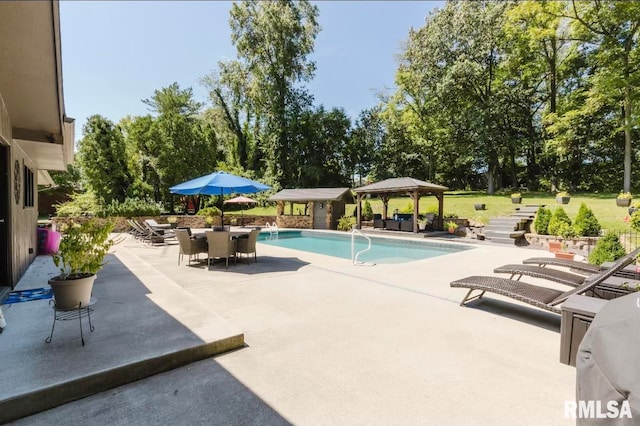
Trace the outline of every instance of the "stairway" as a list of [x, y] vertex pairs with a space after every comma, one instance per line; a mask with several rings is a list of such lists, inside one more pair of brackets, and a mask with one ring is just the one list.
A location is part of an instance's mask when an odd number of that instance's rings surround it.
[[540, 205], [526, 205], [515, 209], [514, 213], [507, 217], [497, 217], [490, 219], [489, 223], [485, 226], [483, 235], [484, 239], [496, 243], [516, 245], [523, 240], [525, 233], [530, 232], [531, 224]]

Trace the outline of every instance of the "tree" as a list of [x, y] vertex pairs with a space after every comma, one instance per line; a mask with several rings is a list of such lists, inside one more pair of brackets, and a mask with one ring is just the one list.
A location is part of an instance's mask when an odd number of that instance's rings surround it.
[[109, 120], [99, 115], [94, 115], [88, 118], [83, 128], [84, 138], [79, 142], [78, 155], [78, 161], [87, 187], [94, 192], [99, 199], [105, 204], [109, 204], [114, 200], [122, 202], [128, 194], [128, 189], [132, 182], [131, 176], [129, 175], [126, 163], [125, 144], [121, 131]]
[[174, 199], [169, 192], [169, 187], [211, 172], [216, 168], [216, 162], [218, 155], [216, 133], [198, 114], [202, 105], [193, 99], [193, 93], [191, 88], [181, 89], [176, 82], [169, 86], [155, 91], [151, 98], [143, 100], [156, 115], [151, 131], [155, 136], [149, 147], [154, 156], [155, 167], [159, 180], [159, 198], [154, 201], [163, 201], [172, 212], [174, 208]]
[[293, 170], [289, 155], [296, 148], [292, 143], [291, 123], [297, 115], [311, 104], [311, 98], [300, 84], [312, 78], [315, 70], [315, 63], [307, 58], [313, 51], [314, 41], [320, 27], [317, 22], [318, 8], [306, 0], [269, 2], [252, 0], [239, 3], [233, 3], [230, 14], [231, 36], [232, 42], [236, 47], [239, 60], [244, 64], [249, 74], [249, 94], [258, 114], [264, 122], [259, 125], [263, 133], [260, 138], [261, 150], [265, 154], [268, 172], [284, 185], [290, 183], [293, 178]]
[[632, 130], [638, 121], [637, 105], [640, 85], [640, 36], [640, 2], [628, 2], [576, 1], [572, 0], [572, 13], [565, 15], [575, 20], [576, 35], [584, 40], [584, 48], [590, 53], [589, 57], [594, 62], [595, 71], [592, 77], [593, 87], [589, 94], [589, 100], [584, 107], [600, 103], [614, 103], [617, 107], [620, 126], [624, 132], [624, 170], [623, 189], [626, 193], [631, 191]]

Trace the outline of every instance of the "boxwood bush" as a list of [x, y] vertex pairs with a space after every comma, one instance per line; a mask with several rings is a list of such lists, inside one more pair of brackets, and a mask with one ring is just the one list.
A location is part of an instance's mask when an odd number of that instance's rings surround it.
[[565, 211], [562, 207], [557, 207], [554, 212], [549, 221], [548, 228], [548, 235], [560, 235], [559, 233], [561, 224], [564, 223], [570, 226], [573, 224]]
[[626, 252], [619, 240], [619, 236], [615, 232], [611, 232], [599, 239], [593, 251], [589, 254], [588, 259], [589, 263], [600, 265], [605, 262], [615, 261], [626, 254]]
[[580, 207], [573, 225], [575, 229], [578, 236], [598, 236], [601, 230], [601, 226], [592, 211], [585, 203], [581, 203]]
[[544, 207], [539, 207], [534, 222], [534, 228], [536, 233], [542, 235], [548, 235], [548, 228], [549, 222], [552, 216], [551, 209]]

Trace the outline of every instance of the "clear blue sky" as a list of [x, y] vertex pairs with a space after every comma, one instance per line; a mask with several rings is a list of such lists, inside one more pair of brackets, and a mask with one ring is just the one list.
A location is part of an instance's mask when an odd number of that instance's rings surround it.
[[[60, 1], [65, 104], [67, 115], [76, 119], [76, 136], [80, 139], [82, 127], [89, 115], [100, 114], [115, 122], [127, 115], [143, 115], [149, 112], [141, 100], [150, 97], [155, 90], [176, 82], [183, 88], [192, 87], [197, 101], [208, 102], [207, 91], [197, 82], [200, 78], [216, 68], [218, 61], [236, 58], [236, 52], [230, 41], [229, 14], [231, 2], [205, 1], [117, 1], [109, 2], [87, 1]], [[376, 92], [393, 87], [397, 62], [396, 57], [408, 35], [409, 29], [423, 26], [425, 18], [433, 7], [442, 7], [443, 2], [406, 1], [315, 1], [319, 8], [319, 22], [322, 28], [316, 39], [315, 50], [311, 58], [316, 61], [317, 69], [315, 77], [307, 86], [315, 98], [315, 105], [323, 104], [327, 108], [342, 107], [354, 120], [361, 111], [377, 104]]]

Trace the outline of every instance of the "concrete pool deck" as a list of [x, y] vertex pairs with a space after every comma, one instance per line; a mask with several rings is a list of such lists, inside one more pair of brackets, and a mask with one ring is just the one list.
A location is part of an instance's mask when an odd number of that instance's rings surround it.
[[[244, 334], [246, 347], [107, 391], [19, 420], [15, 424], [50, 424], [80, 421], [90, 424], [349, 424], [573, 424], [573, 420], [564, 418], [564, 402], [575, 400], [575, 369], [559, 363], [560, 317], [492, 294], [466, 308], [458, 306], [466, 291], [449, 287], [449, 281], [469, 275], [492, 274], [493, 268], [505, 263], [518, 263], [528, 257], [546, 255], [542, 251], [480, 243], [472, 250], [398, 265], [354, 266], [347, 260], [258, 244], [258, 263], [244, 261], [225, 269], [219, 262], [209, 269], [204, 265], [177, 265], [177, 245], [149, 247], [130, 239], [117, 246], [116, 258], [125, 265], [136, 265], [142, 271], [157, 271], [157, 286], [180, 288], [206, 307], [204, 314], [219, 318]], [[530, 283], [550, 283], [527, 278]]]

